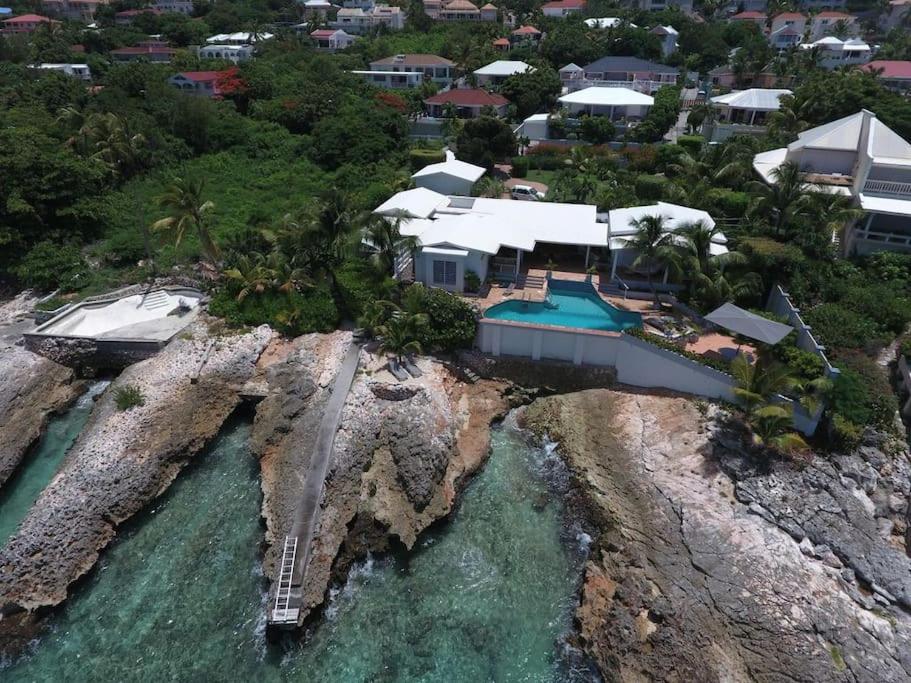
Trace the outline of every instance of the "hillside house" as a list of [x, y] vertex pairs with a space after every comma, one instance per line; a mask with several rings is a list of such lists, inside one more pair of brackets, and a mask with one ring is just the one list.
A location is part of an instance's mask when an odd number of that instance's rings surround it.
[[424, 101], [429, 117], [442, 118], [446, 117], [448, 112], [453, 112], [458, 119], [475, 118], [481, 116], [485, 108], [489, 108], [496, 116], [505, 116], [509, 102], [503, 97], [495, 93], [491, 93], [483, 89], [458, 88], [435, 94]]

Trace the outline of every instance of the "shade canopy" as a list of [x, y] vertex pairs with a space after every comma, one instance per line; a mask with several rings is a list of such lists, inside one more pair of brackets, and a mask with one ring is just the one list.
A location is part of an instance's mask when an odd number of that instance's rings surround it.
[[726, 303], [707, 315], [706, 320], [735, 333], [769, 344], [773, 345], [779, 342], [793, 330], [791, 326], [768, 319], [743, 309], [731, 303]]

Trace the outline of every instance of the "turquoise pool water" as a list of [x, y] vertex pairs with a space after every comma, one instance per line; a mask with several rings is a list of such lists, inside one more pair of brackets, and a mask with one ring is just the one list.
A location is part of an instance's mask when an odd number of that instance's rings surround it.
[[41, 493], [55, 475], [69, 449], [75, 441], [90, 416], [95, 398], [108, 386], [108, 381], [95, 382], [81, 398], [65, 413], [51, 418], [46, 429], [34, 451], [26, 455], [22, 465], [4, 485], [0, 497], [0, 546], [6, 544]]
[[579, 581], [589, 539], [565, 518], [566, 468], [550, 448], [536, 447], [511, 422], [494, 430], [491, 459], [471, 483], [453, 517], [422, 536], [415, 550], [364, 561], [354, 567], [345, 585], [335, 587], [322, 621], [307, 640], [268, 645], [263, 634], [264, 582], [259, 569], [258, 546], [262, 538], [257, 461], [249, 454], [250, 421], [233, 419], [210, 450], [197, 457], [159, 500], [124, 528], [85, 583], [81, 584], [29, 656], [0, 668], [0, 680], [35, 682], [245, 681], [327, 683], [486, 683], [491, 682], [572, 683], [597, 680], [585, 661], [568, 644]]
[[484, 316], [488, 318], [547, 325], [607, 331], [621, 331], [642, 326], [641, 316], [637, 313], [618, 309], [603, 301], [590, 285], [582, 283], [561, 283], [557, 281], [551, 281], [546, 302], [505, 301], [486, 310]]

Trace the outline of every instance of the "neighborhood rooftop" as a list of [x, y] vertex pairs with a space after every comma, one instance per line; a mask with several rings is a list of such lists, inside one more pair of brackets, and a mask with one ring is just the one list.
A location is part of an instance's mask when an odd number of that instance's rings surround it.
[[591, 63], [584, 67], [585, 72], [616, 72], [620, 71], [643, 72], [676, 74], [680, 71], [674, 67], [645, 60], [637, 57], [621, 56], [606, 56]]
[[558, 101], [564, 104], [596, 105], [609, 106], [650, 106], [654, 104], [654, 97], [623, 87], [589, 87], [560, 97]]
[[746, 109], [760, 111], [777, 111], [780, 107], [780, 97], [787, 95], [791, 95], [792, 91], [785, 89], [773, 89], [751, 88], [746, 90], [736, 91], [723, 95], [710, 98], [712, 103], [738, 109]]

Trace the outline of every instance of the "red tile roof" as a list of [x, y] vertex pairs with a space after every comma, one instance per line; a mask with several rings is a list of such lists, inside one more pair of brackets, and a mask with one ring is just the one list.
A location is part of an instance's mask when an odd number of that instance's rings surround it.
[[26, 14], [2, 21], [5, 24], [20, 24], [42, 22], [53, 22], [50, 18], [44, 16], [33, 14]]
[[505, 38], [500, 38], [498, 39], [493, 41], [493, 45], [496, 46], [507, 46], [507, 48], [510, 44], [509, 40]]
[[859, 67], [866, 71], [882, 71], [881, 76], [884, 78], [907, 79], [911, 80], [911, 61], [893, 60], [874, 60], [865, 65]]
[[775, 20], [781, 19], [790, 20], [807, 19], [804, 15], [800, 13], [790, 12], [784, 12], [774, 16]]
[[508, 100], [498, 94], [492, 93], [482, 89], [454, 89], [436, 94], [425, 100], [425, 103], [433, 105], [441, 105], [450, 103], [456, 106], [472, 106], [481, 107], [489, 105], [495, 107], [503, 106], [508, 104]]
[[215, 71], [191, 71], [187, 72], [181, 72], [177, 75], [196, 82], [208, 82], [216, 80], [221, 72]]
[[731, 19], [756, 20], [760, 19], [764, 20], [767, 18], [765, 14], [761, 12], [755, 11], [745, 11], [734, 15], [729, 18]]
[[564, 8], [568, 9], [575, 8], [583, 8], [586, 4], [586, 0], [555, 0], [557, 1], [548, 2], [542, 5], [542, 9], [557, 9]]
[[317, 38], [328, 38], [333, 36], [337, 31], [333, 29], [318, 29], [311, 32], [310, 36]]
[[512, 32], [513, 35], [538, 35], [541, 33], [538, 29], [534, 27], [529, 25], [525, 25], [517, 29]]
[[854, 18], [853, 16], [842, 12], [834, 11], [823, 11], [817, 14], [815, 18], [828, 18], [843, 19], [845, 20]]

